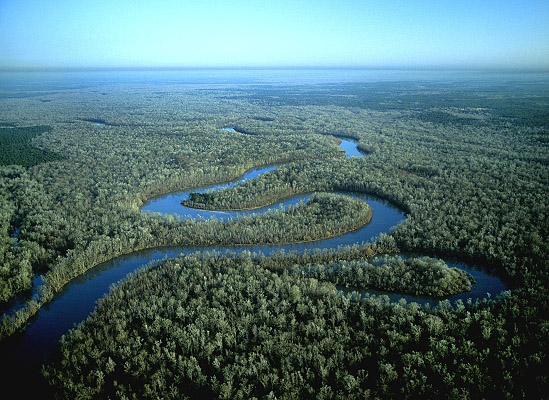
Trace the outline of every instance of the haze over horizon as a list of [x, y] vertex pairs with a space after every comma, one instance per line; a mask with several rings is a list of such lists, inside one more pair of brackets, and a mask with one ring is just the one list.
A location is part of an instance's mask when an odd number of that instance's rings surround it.
[[177, 1], [171, 0], [155, 3], [139, 0], [81, 2], [62, 0], [5, 0], [0, 5], [0, 68], [234, 68], [323, 67], [456, 68], [549, 69], [549, 2], [536, 0], [516, 1], [470, 1], [451, 2], [431, 0], [421, 1], [285, 1]]

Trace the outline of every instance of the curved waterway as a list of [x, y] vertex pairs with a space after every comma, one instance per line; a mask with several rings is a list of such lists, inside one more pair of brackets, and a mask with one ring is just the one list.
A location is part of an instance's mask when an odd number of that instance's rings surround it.
[[[369, 203], [373, 210], [372, 222], [359, 229], [337, 237], [312, 242], [280, 245], [210, 246], [188, 246], [162, 247], [144, 250], [121, 256], [99, 265], [69, 283], [48, 303], [42, 307], [24, 331], [9, 338], [3, 343], [4, 365], [12, 367], [13, 373], [19, 376], [35, 376], [37, 380], [40, 366], [54, 350], [61, 336], [76, 324], [84, 320], [95, 309], [96, 301], [108, 293], [110, 286], [122, 279], [129, 273], [151, 263], [185, 254], [191, 254], [197, 251], [212, 250], [222, 252], [228, 250], [238, 253], [243, 251], [258, 252], [268, 255], [278, 250], [303, 252], [355, 244], [370, 241], [381, 233], [388, 233], [406, 218], [404, 212], [383, 199], [360, 193], [340, 193], [357, 198]], [[144, 205], [141, 210], [148, 213], [177, 214], [184, 218], [207, 218], [214, 217], [224, 220], [242, 215], [259, 215], [271, 209], [277, 210], [307, 199], [312, 195], [295, 196], [273, 205], [249, 211], [229, 212], [206, 211], [182, 207], [181, 201], [187, 198], [190, 192], [220, 190], [243, 182], [273, 170], [276, 166], [264, 168], [251, 170], [233, 182], [190, 190], [155, 198]], [[477, 280], [471, 292], [463, 293], [450, 297], [449, 301], [484, 298], [489, 293], [495, 295], [506, 289], [501, 280], [483, 269], [453, 260], [445, 260], [449, 266], [461, 268], [471, 274]], [[394, 302], [402, 298], [420, 303], [438, 304], [438, 300], [422, 297], [402, 295], [376, 291], [367, 291], [371, 293], [387, 295]], [[350, 140], [342, 140], [340, 147], [346, 151], [347, 156], [362, 156], [356, 147], [356, 143]]]

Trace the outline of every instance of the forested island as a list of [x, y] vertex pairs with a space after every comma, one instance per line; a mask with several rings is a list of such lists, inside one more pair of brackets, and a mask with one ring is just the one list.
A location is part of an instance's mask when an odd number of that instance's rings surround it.
[[[134, 71], [116, 81], [82, 72], [69, 84], [62, 72], [46, 72], [48, 85], [25, 83], [23, 75], [5, 76], [0, 93], [0, 265], [1, 339], [5, 387], [15, 387], [24, 396], [26, 387], [43, 388], [44, 396], [62, 398], [496, 398], [544, 398], [549, 391], [548, 363], [549, 253], [549, 80], [546, 74], [488, 74], [447, 78], [317, 83], [268, 82], [196, 83], [177, 78], [163, 79]], [[187, 246], [190, 250], [160, 261], [137, 263], [134, 272], [112, 286], [86, 320], [64, 334], [59, 343], [32, 362], [18, 356], [17, 347], [29, 345], [28, 331], [79, 277], [85, 280], [102, 263], [151, 248], [161, 253], [166, 246]], [[316, 241], [343, 236], [384, 219], [354, 193], [375, 196], [398, 208], [405, 218], [390, 230], [349, 246], [314, 247]], [[274, 207], [263, 213], [209, 219], [145, 212], [141, 209], [149, 200], [185, 190], [191, 194], [176, 206], [221, 212]], [[465, 293], [484, 282], [446, 262], [455, 258], [504, 282], [508, 290], [485, 293], [476, 299], [449, 301], [457, 293]], [[259, 176], [208, 192], [199, 188], [238, 179], [246, 170], [277, 165]], [[337, 138], [353, 139], [362, 157], [345, 157]], [[432, 299], [433, 304], [391, 300], [382, 293], [420, 296]], [[310, 196], [290, 206], [276, 207], [281, 200], [304, 195]], [[285, 244], [312, 243], [305, 251], [285, 251]], [[281, 246], [269, 252], [242, 246]]]

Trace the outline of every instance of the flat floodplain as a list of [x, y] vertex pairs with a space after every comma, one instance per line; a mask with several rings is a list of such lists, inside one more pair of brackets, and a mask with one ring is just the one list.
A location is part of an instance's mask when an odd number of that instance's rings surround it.
[[[334, 397], [453, 397], [535, 397], [546, 392], [546, 325], [548, 261], [548, 211], [549, 75], [542, 73], [508, 73], [484, 71], [353, 70], [214, 70], [1, 72], [0, 77], [0, 129], [35, 130], [24, 144], [51, 156], [26, 165], [15, 158], [0, 168], [2, 219], [2, 287], [5, 363], [14, 372], [4, 383], [15, 384], [22, 375], [66, 398], [93, 390], [100, 398], [124, 392], [139, 397], [237, 394], [307, 397], [327, 392]], [[289, 273], [290, 269], [359, 259], [374, 260], [400, 255], [419, 260], [426, 255], [444, 260], [448, 266], [465, 270], [475, 279], [471, 290], [439, 304], [440, 299], [407, 297], [390, 289], [396, 278], [388, 267], [383, 291], [374, 286], [341, 288], [328, 277]], [[336, 222], [352, 225], [352, 217], [339, 219], [332, 209], [312, 210], [303, 226], [290, 211], [282, 209], [310, 200], [309, 193], [353, 193], [373, 208], [372, 221], [364, 227], [326, 240], [283, 245], [291, 233], [321, 232]], [[271, 231], [243, 224], [237, 218], [265, 218], [259, 206], [285, 214]], [[185, 209], [180, 202], [200, 187], [214, 210]], [[152, 260], [155, 265], [127, 279], [95, 308], [96, 301], [107, 293], [110, 286]], [[258, 244], [235, 248], [240, 238], [257, 236]], [[444, 277], [433, 276], [427, 285], [450, 284]], [[67, 333], [74, 323], [80, 323], [95, 309], [89, 320]], [[234, 215], [227, 209], [254, 208]], [[434, 262], [409, 261], [419, 268]], [[45, 380], [38, 372], [45, 362]], [[204, 317], [191, 313], [194, 306]]]

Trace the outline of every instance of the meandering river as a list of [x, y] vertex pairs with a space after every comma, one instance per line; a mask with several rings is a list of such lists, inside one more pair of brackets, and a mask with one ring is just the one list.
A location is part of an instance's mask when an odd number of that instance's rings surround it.
[[[76, 324], [81, 322], [95, 309], [96, 301], [107, 293], [111, 285], [124, 278], [127, 274], [153, 262], [195, 252], [201, 250], [261, 252], [266, 255], [278, 250], [301, 252], [318, 248], [336, 248], [343, 245], [350, 245], [369, 241], [381, 233], [388, 233], [406, 219], [404, 212], [386, 201], [366, 194], [345, 192], [344, 194], [358, 198], [368, 203], [373, 209], [372, 222], [362, 228], [334, 238], [305, 243], [277, 245], [227, 246], [191, 246], [162, 247], [144, 250], [121, 256], [99, 265], [68, 284], [32, 318], [24, 332], [16, 334], [4, 341], [2, 348], [4, 366], [13, 366], [13, 374], [19, 376], [28, 375], [31, 381], [33, 376], [38, 380], [39, 367], [54, 350], [61, 336]], [[310, 195], [292, 197], [274, 205], [250, 211], [232, 212], [219, 212], [190, 209], [180, 204], [183, 199], [188, 198], [189, 190], [152, 199], [142, 207], [143, 212], [170, 214], [176, 213], [185, 218], [208, 218], [213, 216], [224, 220], [242, 215], [261, 214], [270, 209], [278, 209], [308, 199]], [[501, 280], [483, 269], [453, 260], [445, 260], [449, 266], [454, 266], [465, 270], [475, 278], [476, 282], [471, 292], [459, 294], [449, 298], [449, 301], [484, 298], [489, 293], [496, 295], [507, 288]], [[194, 189], [191, 191], [202, 191], [217, 190], [236, 185], [246, 180], [255, 178], [276, 168], [272, 167], [256, 169], [247, 172], [239, 179], [230, 183]], [[393, 302], [403, 298], [409, 301], [436, 305], [439, 301], [433, 299], [387, 293], [377, 291], [372, 293], [388, 295]], [[342, 140], [340, 147], [345, 150], [347, 156], [362, 156], [356, 147], [356, 143], [350, 140]]]

